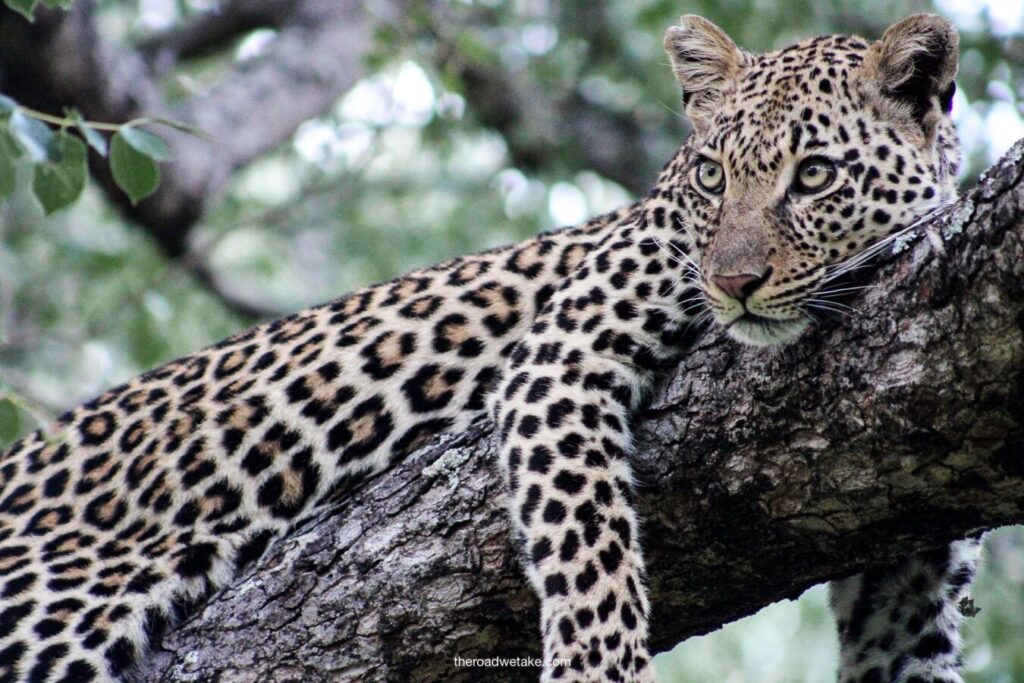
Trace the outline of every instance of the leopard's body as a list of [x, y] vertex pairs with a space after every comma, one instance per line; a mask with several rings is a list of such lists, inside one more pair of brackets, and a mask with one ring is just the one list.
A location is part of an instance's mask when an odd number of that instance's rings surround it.
[[[523, 546], [526, 571], [541, 597], [545, 659], [569, 663], [545, 669], [545, 677], [564, 680], [645, 681], [654, 678], [646, 646], [647, 604], [637, 520], [631, 508], [630, 417], [658, 372], [678, 359], [680, 338], [702, 305], [742, 341], [761, 344], [784, 341], [803, 329], [809, 300], [850, 259], [951, 199], [957, 152], [948, 116], [957, 37], [943, 20], [919, 16], [891, 29], [879, 43], [832, 35], [759, 57], [741, 52], [718, 28], [689, 16], [665, 38], [695, 130], [645, 199], [589, 223], [419, 271], [241, 334], [140, 377], [62, 416], [54, 435], [30, 434], [0, 457], [0, 681], [122, 678], [180, 609], [223, 585], [330, 490], [400, 459], [429, 437], [493, 415], [514, 526]], [[968, 553], [953, 561], [910, 566], [911, 585], [920, 573], [951, 596], [939, 610], [921, 610], [918, 632], [888, 641], [874, 634], [881, 610], [893, 610], [873, 587], [906, 580], [907, 572], [850, 580], [835, 590], [843, 637], [843, 680], [907, 680], [925, 669], [957, 681], [955, 620], [944, 606], [970, 583], [973, 566]]]

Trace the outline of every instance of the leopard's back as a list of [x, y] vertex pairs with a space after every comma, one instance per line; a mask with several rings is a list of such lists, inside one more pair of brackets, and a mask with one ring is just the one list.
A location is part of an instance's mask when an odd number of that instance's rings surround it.
[[542, 235], [522, 243], [425, 268], [279, 320], [253, 328], [138, 377], [63, 415], [51, 431], [29, 434], [0, 456], [0, 680], [103, 679], [125, 675], [146, 649], [188, 607], [226, 583], [338, 483], [383, 469], [441, 431], [462, 429], [485, 412], [487, 393], [504, 359], [553, 290], [573, 269], [619, 214], [611, 214], [574, 229]]

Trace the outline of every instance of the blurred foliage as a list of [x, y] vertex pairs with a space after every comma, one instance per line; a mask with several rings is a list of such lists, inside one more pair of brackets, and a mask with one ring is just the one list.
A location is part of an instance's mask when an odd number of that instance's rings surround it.
[[[915, 11], [937, 11], [950, 17], [962, 31], [961, 72], [955, 110], [967, 154], [966, 184], [1024, 132], [1020, 104], [1024, 69], [1021, 3], [996, 0], [837, 0], [826, 4], [809, 0], [618, 0], [602, 2], [536, 0], [413, 3], [401, 24], [381, 30], [364, 79], [325, 117], [304, 123], [289, 144], [237, 173], [229, 192], [192, 233], [192, 252], [180, 262], [169, 262], [136, 226], [126, 224], [92, 186], [73, 206], [46, 219], [31, 194], [31, 161], [5, 166], [4, 184], [13, 193], [0, 209], [0, 446], [119, 381], [230, 334], [254, 321], [225, 304], [225, 291], [268, 310], [287, 312], [443, 258], [507, 242], [620, 205], [652, 179], [658, 164], [668, 159], [684, 135], [677, 89], [661, 49], [661, 34], [683, 12], [708, 16], [749, 50], [767, 50], [819, 32], [855, 32], [875, 38], [891, 23]], [[677, 681], [831, 681], [837, 647], [820, 586], [794, 604], [780, 604], [658, 658], [658, 667]], [[1024, 680], [1024, 537], [1019, 529], [997, 533], [977, 593], [981, 614], [970, 622], [967, 666], [972, 683]], [[519, 118], [497, 116], [475, 102], [472, 74], [498, 73], [549, 102], [591, 107], [630, 127], [636, 146], [636, 173], [595, 170], [593, 152], [566, 130], [565, 112], [538, 108]], [[211, 4], [205, 0], [103, 0], [101, 29], [128, 43], [180, 23]], [[169, 98], [201, 91], [237, 61], [258, 58], [275, 33], [264, 29], [243, 37], [222, 52], [178, 65], [164, 80]], [[194, 276], [197, 263], [215, 275], [220, 293]]]
[[654, 660], [659, 680], [675, 683], [835, 683], [838, 654], [838, 644], [832, 619], [828, 608], [826, 585], [819, 585], [809, 590], [797, 601], [784, 601], [767, 606], [755, 615], [735, 622], [709, 635], [689, 639], [668, 653], [659, 654]]

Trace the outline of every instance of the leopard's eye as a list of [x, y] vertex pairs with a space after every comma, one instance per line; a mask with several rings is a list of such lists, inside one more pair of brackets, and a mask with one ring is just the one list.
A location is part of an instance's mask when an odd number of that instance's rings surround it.
[[709, 159], [704, 159], [697, 165], [696, 178], [697, 182], [702, 189], [713, 194], [719, 194], [724, 190], [725, 184], [725, 177], [723, 168], [720, 164]]
[[836, 179], [836, 168], [833, 162], [823, 157], [810, 157], [801, 162], [797, 170], [793, 185], [796, 191], [807, 194], [820, 192], [830, 186]]

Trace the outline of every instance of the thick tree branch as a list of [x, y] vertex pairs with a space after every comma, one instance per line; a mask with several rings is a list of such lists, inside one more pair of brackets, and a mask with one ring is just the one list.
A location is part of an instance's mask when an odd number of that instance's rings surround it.
[[[934, 224], [946, 238], [947, 255], [936, 258], [924, 242], [884, 259], [871, 287], [856, 302], [858, 314], [822, 323], [798, 343], [775, 353], [744, 349], [713, 331], [700, 337], [638, 424], [637, 474], [651, 584], [653, 645], [660, 650], [816, 584], [990, 527], [1024, 521], [1024, 149], [1022, 142], [962, 202]], [[534, 680], [537, 671], [527, 668], [480, 671], [456, 667], [453, 658], [537, 655], [536, 605], [511, 550], [487, 424], [445, 438], [389, 472], [344, 494], [332, 506], [272, 548], [253, 573], [216, 596], [202, 611], [169, 637], [152, 663], [148, 680], [339, 681]]]

